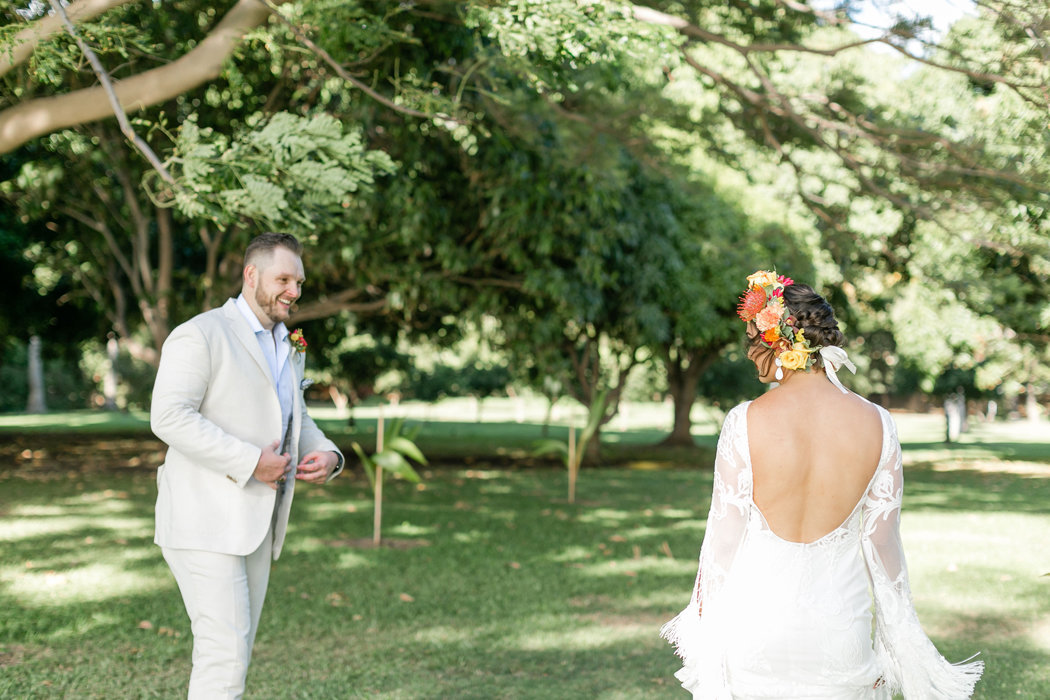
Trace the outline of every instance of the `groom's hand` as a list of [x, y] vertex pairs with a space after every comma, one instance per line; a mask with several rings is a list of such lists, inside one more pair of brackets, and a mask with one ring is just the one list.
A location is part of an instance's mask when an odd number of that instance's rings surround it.
[[277, 440], [263, 448], [253, 475], [258, 480], [269, 485], [275, 490], [279, 481], [285, 477], [287, 467], [290, 461], [290, 455], [275, 453], [280, 441]]
[[297, 468], [295, 477], [300, 480], [318, 484], [324, 484], [338, 465], [338, 457], [335, 452], [325, 451], [314, 451], [304, 455]]

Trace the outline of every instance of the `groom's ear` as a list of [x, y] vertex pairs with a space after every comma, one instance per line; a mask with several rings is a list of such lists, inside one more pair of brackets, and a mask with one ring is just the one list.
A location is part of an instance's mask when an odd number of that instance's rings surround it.
[[242, 277], [243, 282], [246, 287], [255, 288], [258, 280], [258, 270], [257, 266], [253, 264], [249, 264], [243, 268]]

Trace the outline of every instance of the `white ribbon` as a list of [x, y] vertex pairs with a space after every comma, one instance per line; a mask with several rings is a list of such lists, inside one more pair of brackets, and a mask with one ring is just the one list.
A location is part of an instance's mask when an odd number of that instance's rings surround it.
[[856, 367], [849, 359], [847, 354], [843, 348], [836, 346], [825, 346], [820, 348], [819, 352], [823, 360], [826, 373], [829, 380], [844, 393], [848, 393], [840, 381], [837, 376], [837, 372], [843, 365], [854, 374], [856, 373]]

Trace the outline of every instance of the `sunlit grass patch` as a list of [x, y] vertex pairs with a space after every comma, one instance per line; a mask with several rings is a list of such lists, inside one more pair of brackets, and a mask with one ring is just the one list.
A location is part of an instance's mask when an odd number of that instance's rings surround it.
[[[325, 487], [297, 486], [286, 550], [276, 564], [248, 683], [248, 698], [682, 698], [672, 675], [677, 661], [656, 630], [687, 603], [710, 498], [711, 472], [705, 469], [583, 468], [576, 505], [566, 503], [563, 469], [499, 469], [465, 464], [428, 470], [424, 489], [392, 480], [385, 496], [384, 536], [393, 541], [427, 541], [412, 547], [364, 547], [373, 526], [371, 491], [362, 475], [353, 470]], [[152, 539], [153, 473], [129, 470], [99, 474], [63, 474], [61, 479], [5, 478], [0, 532], [0, 697], [66, 698], [173, 697], [183, 694], [189, 671], [190, 633], [178, 591]], [[996, 448], [979, 465], [967, 454], [933, 443], [924, 447], [935, 459], [908, 463], [903, 534], [918, 612], [942, 652], [954, 662], [979, 651], [989, 666], [977, 698], [1040, 697], [1050, 682], [1050, 578], [1045, 543], [1050, 541], [1050, 482], [1006, 455], [1018, 447]], [[901, 432], [922, 438], [939, 426], [900, 415]]]

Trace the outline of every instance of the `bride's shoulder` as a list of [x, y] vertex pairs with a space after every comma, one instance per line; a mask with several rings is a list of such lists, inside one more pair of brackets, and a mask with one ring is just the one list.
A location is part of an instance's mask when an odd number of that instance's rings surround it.
[[838, 396], [837, 400], [825, 407], [821, 417], [829, 430], [836, 431], [842, 430], [844, 435], [859, 437], [866, 433], [870, 433], [872, 437], [881, 436], [889, 415], [883, 407], [857, 394], [850, 393]]
[[856, 411], [865, 413], [874, 418], [883, 419], [890, 419], [889, 411], [881, 405], [865, 397], [855, 393], [851, 392], [843, 396], [844, 401], [852, 405]]
[[738, 432], [746, 432], [748, 406], [754, 402], [750, 401], [745, 401], [738, 404], [728, 411], [722, 421], [720, 433], [724, 436], [728, 434], [734, 434]]
[[730, 409], [725, 418], [722, 424], [728, 424], [746, 420], [748, 408], [755, 401], [750, 400], [739, 403], [731, 409]]

